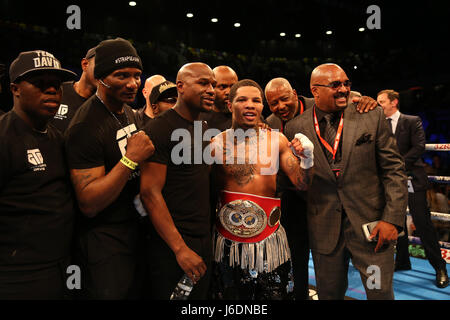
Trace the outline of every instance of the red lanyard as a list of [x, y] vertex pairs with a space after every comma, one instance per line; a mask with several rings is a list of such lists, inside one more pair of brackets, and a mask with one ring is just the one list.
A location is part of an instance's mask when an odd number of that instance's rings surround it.
[[342, 112], [341, 117], [334, 144], [334, 146], [332, 149], [331, 147], [327, 141], [322, 138], [320, 134], [320, 130], [315, 110], [315, 105], [314, 108], [314, 123], [316, 132], [320, 140], [324, 146], [333, 156], [334, 161], [335, 157], [339, 144], [343, 128], [343, 114]]

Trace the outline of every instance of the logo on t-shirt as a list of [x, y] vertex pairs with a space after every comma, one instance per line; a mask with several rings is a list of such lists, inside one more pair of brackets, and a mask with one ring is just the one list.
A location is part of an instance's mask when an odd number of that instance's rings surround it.
[[62, 104], [60, 104], [60, 106], [55, 116], [53, 117], [56, 119], [63, 120], [67, 118], [67, 114], [69, 109], [68, 105]]
[[39, 149], [30, 149], [32, 150], [27, 150], [27, 154], [28, 162], [32, 165], [31, 168], [34, 171], [45, 171], [46, 167], [43, 157]]
[[124, 156], [126, 152], [127, 138], [131, 137], [131, 135], [137, 132], [137, 129], [134, 123], [133, 123], [129, 125], [118, 130], [117, 129], [116, 135], [116, 139], [118, 143], [119, 148], [121, 152], [122, 156]]
[[[129, 125], [118, 130], [117, 129], [116, 135], [116, 139], [122, 156], [124, 156], [126, 152], [127, 140], [127, 138], [132, 137], [130, 136], [138, 131], [134, 123], [133, 123]], [[130, 174], [129, 180], [130, 180], [139, 176], [141, 171], [137, 170]]]

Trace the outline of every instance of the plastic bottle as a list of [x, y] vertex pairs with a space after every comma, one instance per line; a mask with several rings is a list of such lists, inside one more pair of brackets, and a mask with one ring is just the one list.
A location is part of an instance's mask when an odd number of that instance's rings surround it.
[[192, 290], [194, 285], [192, 281], [188, 276], [189, 275], [185, 274], [183, 276], [177, 284], [172, 294], [171, 295], [170, 300], [187, 300]]

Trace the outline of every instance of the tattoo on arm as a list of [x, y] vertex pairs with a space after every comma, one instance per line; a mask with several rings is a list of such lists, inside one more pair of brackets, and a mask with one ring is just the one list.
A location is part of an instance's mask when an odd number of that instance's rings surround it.
[[295, 186], [300, 190], [306, 190], [310, 184], [312, 175], [311, 172], [312, 169], [302, 169], [300, 166], [300, 159], [299, 159], [293, 155], [287, 158], [286, 163], [288, 177], [289, 176], [293, 177], [292, 181], [293, 181]]
[[90, 173], [90, 169], [80, 169], [75, 172], [73, 171], [71, 175], [71, 179], [75, 190], [83, 190], [86, 186], [97, 178]]

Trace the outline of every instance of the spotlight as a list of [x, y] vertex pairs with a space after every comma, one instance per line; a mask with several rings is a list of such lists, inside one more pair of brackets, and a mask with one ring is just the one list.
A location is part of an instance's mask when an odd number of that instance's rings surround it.
[[185, 15], [189, 18], [193, 18], [194, 17], [193, 13], [188, 13]]
[[362, 27], [358, 29], [360, 33], [361, 32], [366, 31], [364, 30], [366, 29]]
[[234, 27], [238, 28], [239, 26], [240, 28], [241, 24], [237, 22], [237, 23], [234, 24]]
[[333, 32], [330, 30], [326, 31], [327, 36], [328, 35], [331, 35]]
[[283, 32], [281, 33], [280, 34], [281, 37], [285, 37], [286, 35], [287, 34]]
[[218, 20], [217, 18], [213, 18], [212, 17], [211, 22], [215, 23], [219, 21]]
[[128, 5], [133, 7], [137, 5], [138, 4], [134, 1], [130, 1], [129, 3], [130, 4]]
[[298, 33], [296, 34], [295, 35], [296, 38], [300, 38], [301, 36], [302, 35]]

